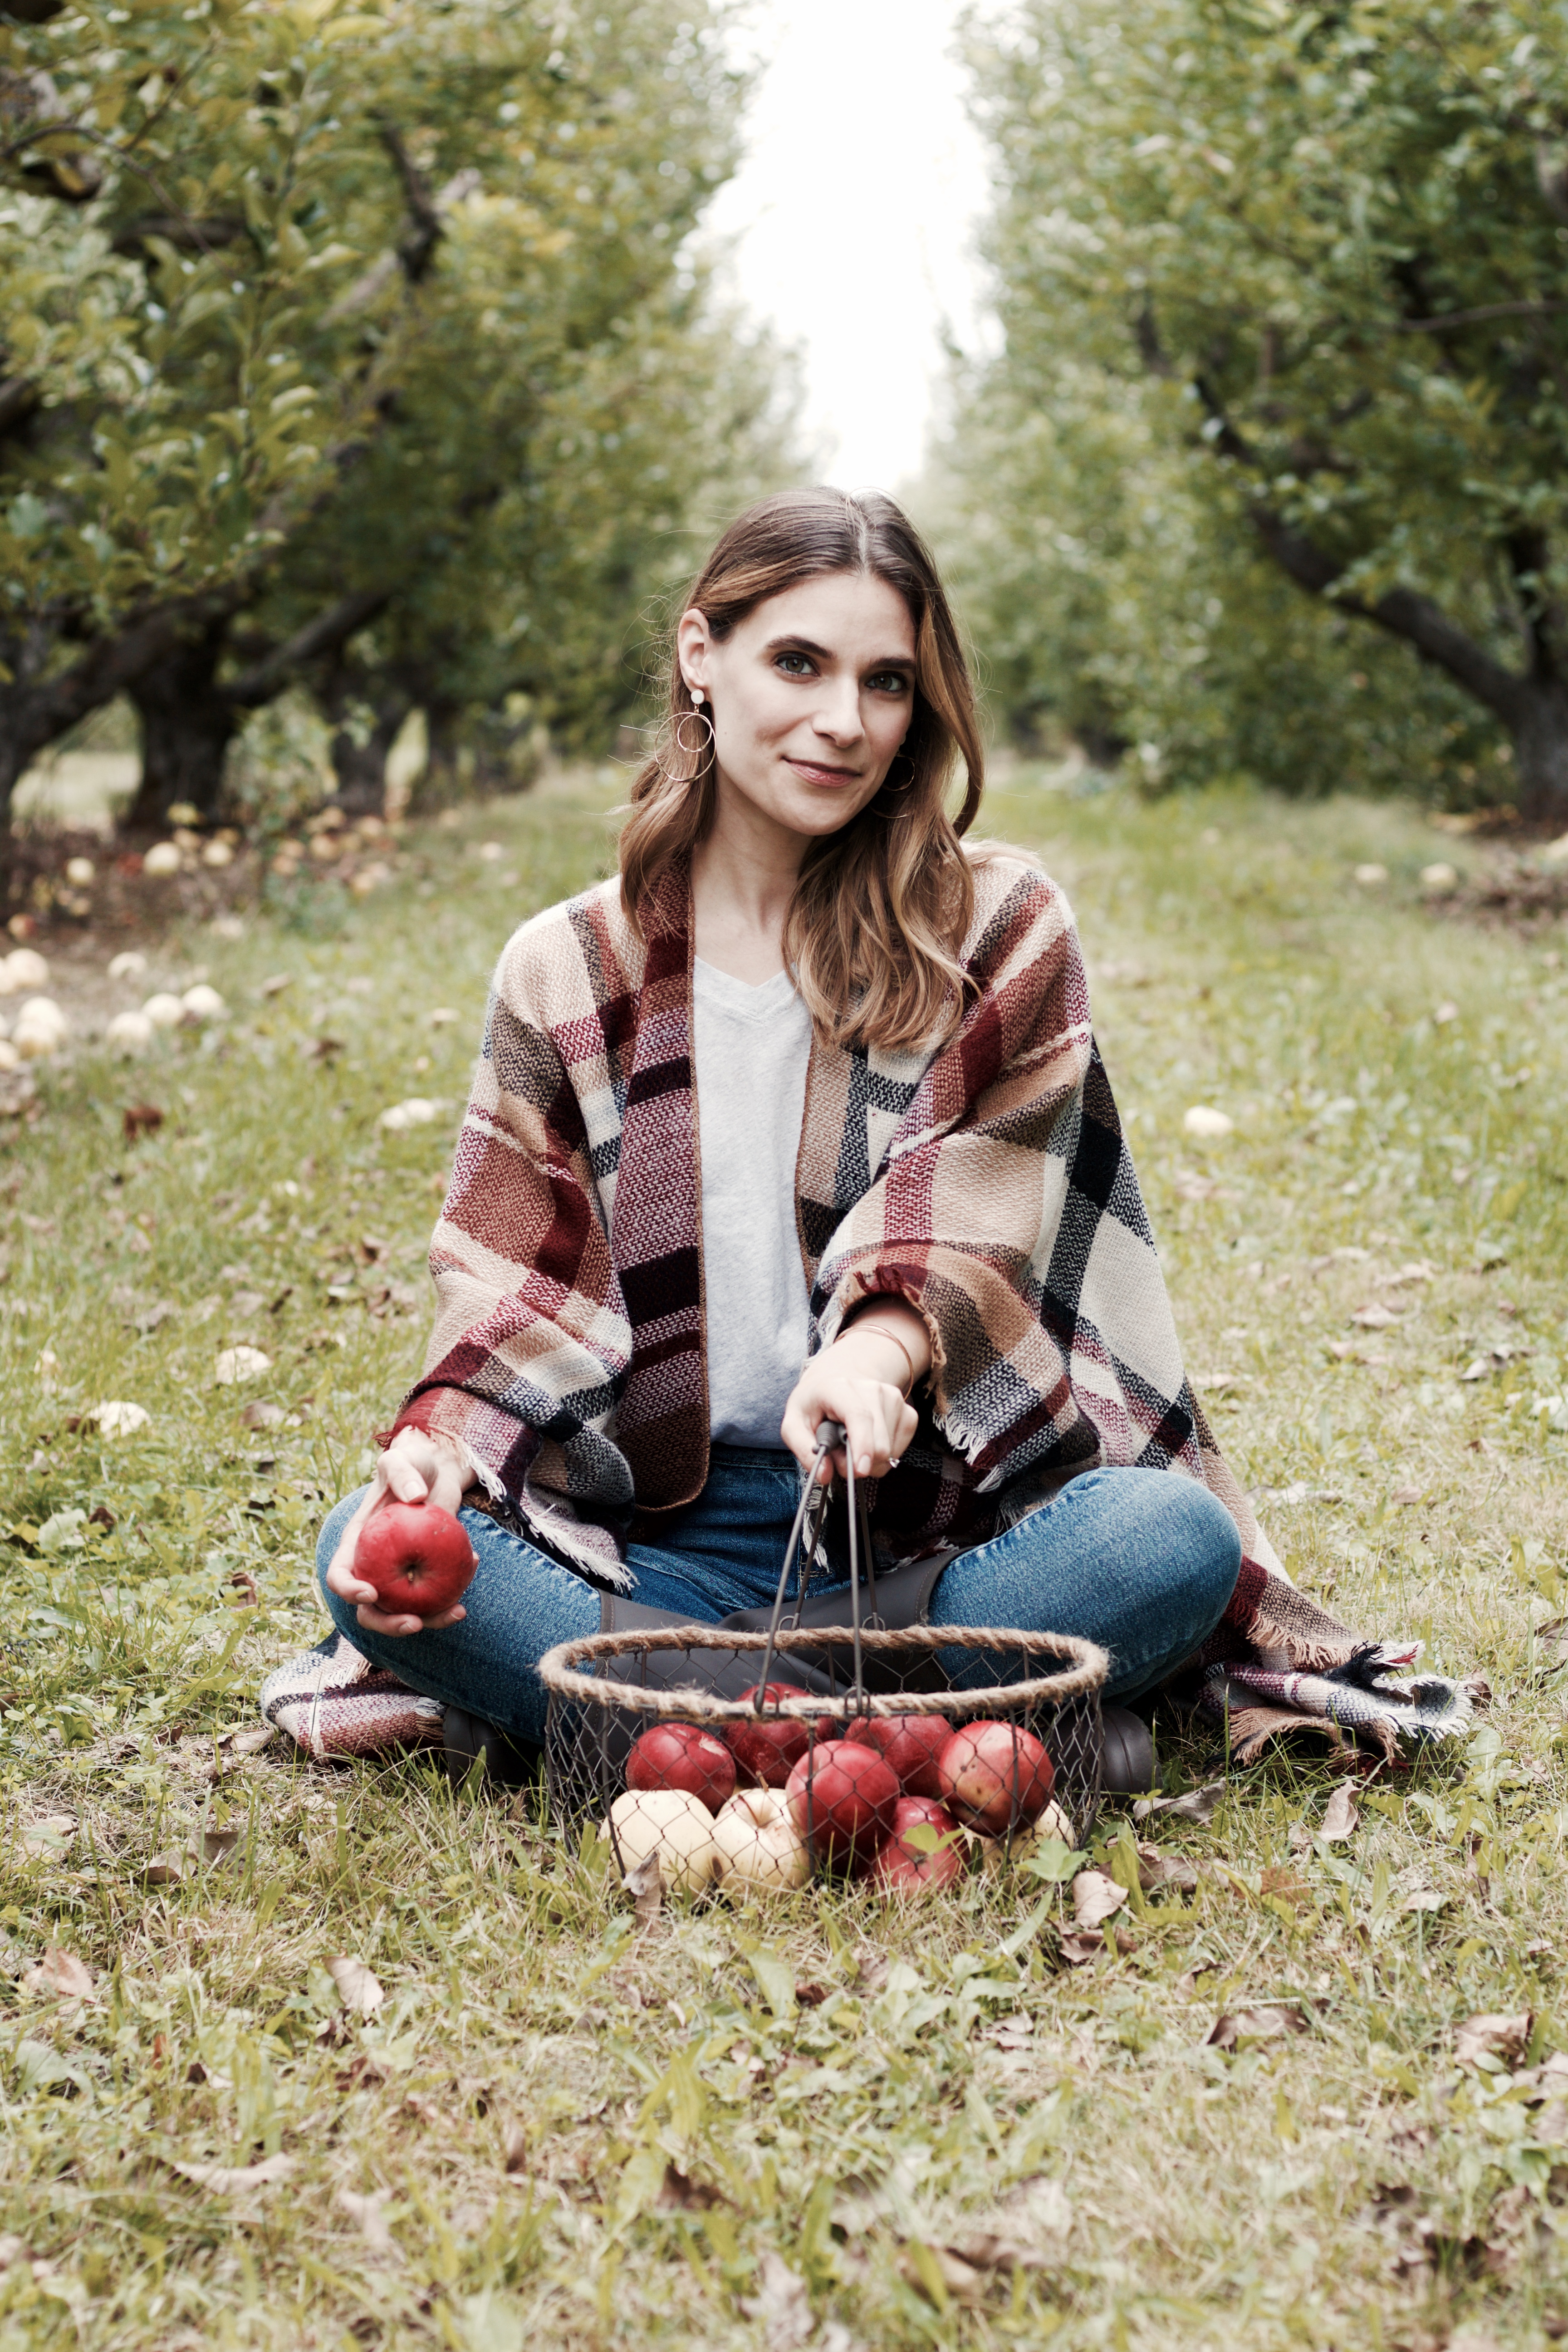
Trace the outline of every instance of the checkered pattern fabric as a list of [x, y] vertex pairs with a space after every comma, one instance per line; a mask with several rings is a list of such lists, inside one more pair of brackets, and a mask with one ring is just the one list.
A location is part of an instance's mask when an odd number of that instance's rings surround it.
[[[993, 853], [977, 860], [975, 916], [961, 958], [973, 988], [961, 1027], [939, 1052], [897, 1057], [814, 1043], [796, 1176], [797, 1232], [811, 1301], [813, 1349], [830, 1343], [847, 1311], [868, 1295], [899, 1295], [923, 1316], [935, 1359], [916, 1439], [875, 1498], [879, 1549], [894, 1559], [977, 1541], [1015, 1522], [1069, 1476], [1098, 1463], [1163, 1467], [1205, 1481], [1236, 1518], [1247, 1564], [1216, 1657], [1325, 1667], [1352, 1655], [1357, 1638], [1292, 1591], [1215, 1442], [1187, 1379], [1157, 1256], [1108, 1078], [1092, 1037], [1087, 980], [1070, 908], [1050, 878], [1024, 858]], [[502, 952], [492, 992], [483, 1052], [430, 1258], [438, 1307], [425, 1369], [398, 1420], [458, 1438], [518, 1528], [612, 1590], [630, 1587], [622, 1548], [635, 1515], [678, 1507], [701, 1491], [709, 1458], [704, 1318], [725, 1308], [704, 1295], [697, 1107], [692, 1077], [689, 876], [668, 870], [637, 938], [612, 880], [524, 924]]]

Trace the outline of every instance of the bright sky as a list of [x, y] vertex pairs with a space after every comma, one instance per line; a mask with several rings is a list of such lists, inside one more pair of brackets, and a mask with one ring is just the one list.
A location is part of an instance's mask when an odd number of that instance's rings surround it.
[[953, 54], [961, 0], [755, 0], [741, 54], [763, 58], [766, 68], [749, 111], [747, 156], [709, 216], [710, 229], [737, 242], [734, 257], [741, 295], [805, 353], [808, 428], [827, 445], [826, 477], [847, 488], [894, 488], [918, 469], [942, 358], [943, 320], [966, 346], [973, 342], [981, 278], [970, 248], [985, 195], [984, 152], [963, 111], [964, 75]]

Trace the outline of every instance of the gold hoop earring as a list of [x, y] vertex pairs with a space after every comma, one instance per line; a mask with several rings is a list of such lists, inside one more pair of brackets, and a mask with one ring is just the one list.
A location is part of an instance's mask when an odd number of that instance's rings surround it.
[[[883, 780], [883, 788], [890, 792], [900, 794], [910, 788], [916, 781], [916, 770], [912, 758], [900, 747], [894, 757]], [[903, 760], [908, 769], [908, 776], [898, 782], [893, 781], [893, 769], [900, 758]]]
[[[713, 725], [700, 707], [688, 712], [681, 713], [675, 722], [673, 732], [674, 742], [684, 757], [695, 760], [700, 764], [714, 745], [715, 738]], [[687, 745], [682, 731], [687, 723], [696, 723], [700, 730], [700, 740], [696, 746]]]
[[[687, 789], [698, 782], [713, 750], [715, 740], [712, 723], [699, 707], [690, 711], [679, 713], [672, 729], [672, 742], [685, 759], [693, 762], [691, 772], [685, 774], [674, 773], [659, 762], [658, 776], [670, 788]], [[695, 721], [700, 730], [697, 746], [687, 744], [683, 732], [684, 726]], [[694, 693], [694, 701], [700, 699]]]

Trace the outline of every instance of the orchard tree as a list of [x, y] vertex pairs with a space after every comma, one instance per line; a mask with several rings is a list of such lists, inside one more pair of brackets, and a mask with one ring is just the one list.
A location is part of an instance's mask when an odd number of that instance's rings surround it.
[[349, 583], [373, 595], [378, 579], [400, 582], [369, 625], [307, 671], [313, 693], [335, 730], [334, 758], [344, 807], [380, 810], [385, 751], [412, 708], [425, 711], [434, 771], [451, 772], [468, 754], [484, 780], [502, 776], [508, 739], [543, 724], [564, 748], [605, 742], [638, 703], [650, 598], [694, 568], [693, 531], [784, 478], [793, 467], [795, 388], [791, 372], [770, 344], [711, 302], [705, 269], [693, 262], [580, 349], [567, 342], [552, 378], [544, 371], [537, 311], [520, 306], [512, 347], [493, 328], [483, 375], [457, 350], [429, 372], [426, 398], [408, 404], [417, 433], [395, 419], [334, 512], [332, 535], [303, 534], [268, 603], [278, 636], [286, 642]]
[[956, 371], [952, 425], [937, 443], [916, 503], [984, 659], [988, 706], [1016, 742], [1036, 752], [1059, 750], [1069, 736], [1101, 767], [1121, 763], [1149, 791], [1243, 777], [1293, 794], [1410, 789], [1415, 776], [1451, 800], [1473, 803], [1500, 743], [1486, 712], [1396, 642], [1299, 590], [1263, 551], [1243, 482], [1172, 432], [1163, 390], [1070, 352], [1046, 351], [1016, 372], [1013, 352]]
[[[365, 629], [466, 565], [465, 546], [529, 475], [570, 470], [562, 432], [547, 446], [541, 427], [681, 273], [682, 242], [732, 161], [736, 90], [705, 12], [680, 0], [599, 0], [595, 16], [500, 0], [304, 0], [254, 8], [238, 0], [87, 0], [66, 15], [33, 0], [0, 20], [0, 816], [17, 776], [48, 742], [120, 691], [137, 699], [146, 740], [145, 819], [182, 797], [210, 806], [227, 740], [247, 713], [302, 676], [322, 676]], [[622, 498], [668, 514], [671, 488], [626, 479]]]
[[990, 240], [1006, 347], [996, 371], [1013, 400], [1048, 412], [1065, 354], [1130, 387], [1194, 502], [1238, 514], [1275, 574], [1337, 615], [1409, 647], [1510, 739], [1521, 804], [1556, 822], [1568, 814], [1568, 49], [1559, 13], [1526, 0], [1361, 0], [1322, 8], [1274, 0], [1022, 0], [999, 34], [970, 26], [981, 115], [994, 143], [999, 194]]

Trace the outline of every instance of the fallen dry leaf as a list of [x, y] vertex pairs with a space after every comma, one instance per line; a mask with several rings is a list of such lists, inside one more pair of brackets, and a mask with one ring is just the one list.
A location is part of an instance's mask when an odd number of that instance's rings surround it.
[[79, 1825], [75, 1816], [62, 1813], [42, 1816], [22, 1825], [18, 1833], [18, 1841], [25, 1854], [31, 1857], [61, 1853]]
[[509, 2176], [523, 2172], [527, 2168], [529, 2143], [525, 2128], [520, 2123], [512, 2123], [506, 2131], [503, 2146], [504, 2166]]
[[1402, 1507], [1413, 1507], [1422, 1503], [1425, 1498], [1426, 1490], [1419, 1486], [1406, 1486], [1393, 1490], [1390, 1499], [1394, 1506]]
[[1132, 1809], [1133, 1820], [1141, 1822], [1159, 1813], [1169, 1811], [1178, 1819], [1189, 1821], [1205, 1826], [1211, 1823], [1225, 1789], [1224, 1780], [1216, 1780], [1175, 1798], [1147, 1798], [1137, 1801]]
[[918, 2251], [907, 2246], [900, 2256], [900, 2268], [907, 2281], [930, 2300], [936, 2301], [929, 2275], [931, 2265], [949, 2296], [963, 2306], [976, 2307], [986, 2299], [987, 2282], [982, 2272], [946, 2246], [922, 2244]]
[[172, 2161], [171, 2168], [197, 2186], [223, 2195], [238, 2195], [271, 2185], [288, 2177], [296, 2168], [297, 2158], [280, 2153], [247, 2167], [228, 2167], [215, 2163]]
[[1064, 1932], [1058, 1938], [1058, 1950], [1063, 1962], [1070, 1968], [1084, 1965], [1106, 1955], [1103, 1937], [1098, 1934]]
[[695, 2179], [674, 2163], [668, 2163], [655, 2203], [661, 2210], [710, 2210], [731, 2202], [717, 2187]]
[[814, 2323], [807, 2287], [777, 2253], [769, 2249], [762, 2255], [760, 2293], [754, 2297], [741, 2297], [740, 2306], [743, 2316], [764, 2323], [766, 2352], [798, 2352], [813, 2334]]
[[1146, 1893], [1161, 1888], [1187, 1893], [1194, 1892], [1198, 1885], [1198, 1873], [1195, 1865], [1184, 1858], [1163, 1853], [1154, 1845], [1141, 1843], [1136, 1848], [1141, 1888]]
[[382, 2005], [385, 1997], [382, 1987], [367, 1965], [357, 1958], [341, 1956], [327, 1961], [327, 1971], [337, 1990], [346, 2010], [363, 2016], [373, 2015]]
[[1399, 1319], [1398, 1312], [1383, 1302], [1373, 1300], [1350, 1317], [1352, 1323], [1364, 1328], [1375, 1329], [1388, 1327]]
[[[1060, 2243], [1071, 2230], [1072, 2209], [1057, 2179], [1036, 2174], [1020, 2182], [1001, 2200], [997, 2210], [997, 2225], [951, 2242], [948, 2251], [976, 2269], [1024, 2270], [1041, 2268], [1060, 2256]], [[1059, 2242], [1054, 2246], [1041, 2243], [1051, 2239]]]
[[1305, 2030], [1305, 2021], [1299, 2008], [1288, 2003], [1271, 2003], [1222, 2013], [1205, 2038], [1207, 2044], [1224, 2051], [1233, 2049], [1245, 2041], [1266, 2041]]
[[[153, 1856], [145, 1866], [142, 1874], [145, 1883], [154, 1885], [174, 1884], [193, 1876], [203, 1867], [221, 1866], [233, 1857], [240, 1842], [239, 1831], [204, 1829], [193, 1834], [184, 1847]], [[211, 1766], [205, 1768], [211, 1777]]]
[[1459, 2063], [1476, 2065], [1482, 2057], [1492, 2056], [1510, 2067], [1523, 2058], [1530, 2042], [1534, 2022], [1532, 2011], [1512, 2015], [1479, 2013], [1465, 2021], [1457, 2030], [1455, 2048]]
[[272, 1725], [262, 1724], [247, 1727], [221, 1737], [220, 1745], [225, 1753], [233, 1757], [246, 1757], [258, 1753], [269, 1745], [277, 1736]]
[[952, 2242], [945, 2251], [976, 2270], [1031, 2270], [1046, 2267], [1050, 2258], [1045, 2252], [1002, 2232], [978, 2232]]
[[1352, 1782], [1341, 1782], [1332, 1792], [1325, 1808], [1319, 1833], [1329, 1842], [1342, 1842], [1352, 1836], [1359, 1824], [1359, 1814], [1353, 1800]]
[[1082, 1929], [1093, 1928], [1109, 1918], [1128, 1901], [1126, 1891], [1104, 1873], [1089, 1869], [1080, 1872], [1073, 1883], [1073, 1902], [1076, 1923]]
[[63, 1999], [82, 1999], [90, 1996], [94, 1990], [94, 1979], [90, 1971], [77, 1955], [63, 1948], [50, 1947], [46, 1949], [39, 1963], [23, 1980], [27, 1990], [53, 1992]]
[[1559, 1617], [1535, 1627], [1531, 1638], [1534, 1653], [1534, 1673], [1538, 1678], [1544, 1678], [1559, 1671], [1568, 1661], [1568, 1618]]
[[386, 2221], [382, 2197], [374, 2194], [360, 2194], [345, 2188], [338, 2191], [336, 2201], [339, 2207], [359, 2229], [372, 2255], [379, 2258], [395, 2257], [398, 2252]]
[[335, 2085], [340, 2092], [347, 2092], [369, 2083], [385, 2082], [391, 2079], [393, 2070], [374, 2050], [358, 2049], [353, 2058], [335, 2078]]
[[632, 1894], [637, 1933], [642, 1934], [651, 1928], [663, 1906], [663, 1880], [657, 1850], [648, 1854], [627, 1874], [623, 1882], [625, 1888]]

